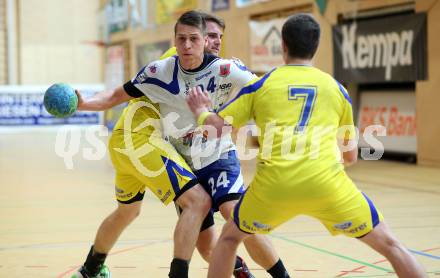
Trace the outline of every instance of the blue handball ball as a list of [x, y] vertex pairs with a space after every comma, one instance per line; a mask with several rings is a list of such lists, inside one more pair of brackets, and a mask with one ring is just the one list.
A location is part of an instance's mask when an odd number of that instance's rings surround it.
[[47, 89], [44, 96], [44, 105], [47, 111], [52, 115], [58, 118], [62, 118], [67, 117], [73, 114], [77, 109], [78, 102], [78, 98], [73, 88], [67, 84], [63, 83], [56, 83]]

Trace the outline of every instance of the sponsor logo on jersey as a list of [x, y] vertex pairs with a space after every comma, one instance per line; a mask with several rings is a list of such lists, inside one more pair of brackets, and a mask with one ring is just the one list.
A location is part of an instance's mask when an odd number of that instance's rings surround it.
[[352, 234], [358, 233], [357, 232], [365, 230], [367, 227], [368, 226], [367, 223], [363, 222], [365, 223], [363, 223], [358, 226], [351, 229], [347, 231], [344, 231]]
[[222, 64], [224, 65], [220, 65], [220, 72], [219, 74], [221, 77], [225, 77], [229, 75], [230, 73], [230, 64]]
[[154, 64], [150, 66], [149, 67], [149, 71], [154, 74], [155, 74], [157, 70], [157, 66]]
[[171, 192], [169, 189], [160, 200], [163, 202], [164, 202], [170, 197], [171, 193]]
[[244, 219], [241, 223], [242, 226], [247, 229], [254, 232], [259, 231], [264, 231], [268, 232], [272, 230], [272, 227], [269, 225], [263, 224], [255, 221], [254, 223], [253, 221], [253, 225], [249, 225]]
[[117, 197], [121, 199], [128, 199], [132, 198], [133, 194], [133, 192], [128, 192], [130, 193], [124, 194], [116, 193]]
[[202, 75], [195, 78], [196, 81], [200, 81], [199, 80], [204, 78], [210, 75], [211, 73], [212, 75], [212, 71], [210, 71]]
[[365, 222], [355, 227], [352, 227], [352, 223], [351, 221], [347, 221], [342, 223], [336, 224], [334, 226], [335, 229], [341, 230], [345, 233], [354, 234], [364, 230], [368, 227], [367, 223]]
[[223, 90], [230, 89], [232, 87], [232, 83], [224, 83], [226, 84], [221, 84], [219, 85], [219, 89]]
[[254, 220], [253, 224], [257, 229], [262, 230], [271, 230], [271, 229], [270, 225], [269, 225], [255, 221]]
[[190, 86], [191, 84], [187, 81], [185, 81], [185, 89], [184, 94], [187, 95], [189, 94]]
[[352, 222], [351, 221], [347, 221], [345, 222], [336, 224], [333, 226], [337, 229], [343, 230], [347, 229], [352, 226]]

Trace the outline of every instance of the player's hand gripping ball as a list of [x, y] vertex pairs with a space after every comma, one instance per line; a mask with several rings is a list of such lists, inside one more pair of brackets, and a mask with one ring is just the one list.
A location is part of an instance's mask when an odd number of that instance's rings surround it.
[[63, 118], [71, 115], [77, 110], [78, 102], [78, 98], [73, 88], [67, 84], [63, 83], [56, 83], [47, 89], [44, 96], [44, 105], [47, 111], [52, 115], [58, 118]]

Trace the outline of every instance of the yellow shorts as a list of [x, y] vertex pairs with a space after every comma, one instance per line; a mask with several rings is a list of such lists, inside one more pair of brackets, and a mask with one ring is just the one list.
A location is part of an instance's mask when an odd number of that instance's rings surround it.
[[109, 140], [109, 151], [112, 162], [116, 172], [115, 183], [115, 191], [117, 200], [122, 203], [131, 203], [135, 201], [142, 200], [146, 186], [166, 205], [176, 199], [188, 189], [197, 184], [196, 178], [185, 161], [177, 152], [172, 145], [167, 142], [160, 137], [120, 130], [115, 130]]
[[[287, 185], [282, 182], [270, 183], [259, 183], [258, 174], [236, 206], [232, 216], [237, 226], [243, 231], [249, 233], [269, 233], [275, 228], [298, 215], [307, 215], [317, 219], [323, 224], [332, 235], [344, 234], [350, 237], [360, 237], [371, 231], [383, 218], [382, 214], [378, 211], [366, 195], [359, 191], [346, 173], [342, 171], [332, 180], [332, 184], [321, 184], [311, 181], [306, 184]], [[321, 193], [307, 196], [305, 192], [310, 192], [310, 186], [320, 186], [323, 190], [312, 190]], [[280, 192], [274, 195], [273, 192]]]

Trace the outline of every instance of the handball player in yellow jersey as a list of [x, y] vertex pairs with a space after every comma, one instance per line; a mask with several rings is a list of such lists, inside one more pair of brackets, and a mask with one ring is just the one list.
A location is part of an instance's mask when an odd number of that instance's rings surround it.
[[[256, 174], [251, 184], [236, 206], [231, 219], [225, 225], [213, 253], [209, 269], [208, 277], [230, 277], [237, 248], [240, 242], [255, 233], [268, 233], [282, 224], [300, 214], [311, 216], [319, 220], [332, 235], [342, 234], [361, 240], [388, 259], [399, 277], [426, 277], [424, 270], [411, 253], [393, 236], [383, 220], [382, 215], [369, 198], [358, 189], [344, 171], [344, 167], [357, 161], [357, 146], [355, 138], [351, 101], [346, 89], [329, 75], [312, 66], [312, 59], [319, 45], [320, 27], [316, 20], [309, 14], [297, 14], [288, 18], [282, 29], [282, 46], [285, 65], [278, 67], [244, 87], [235, 97], [215, 113], [209, 111], [208, 95], [199, 88], [193, 88], [187, 99], [188, 104], [201, 125], [214, 126], [220, 134], [224, 125], [230, 124], [237, 128], [254, 119], [260, 131], [258, 161]], [[340, 160], [341, 154], [337, 151], [338, 141], [353, 147], [350, 151], [342, 152], [343, 165]], [[343, 132], [339, 132], [344, 127]]]

